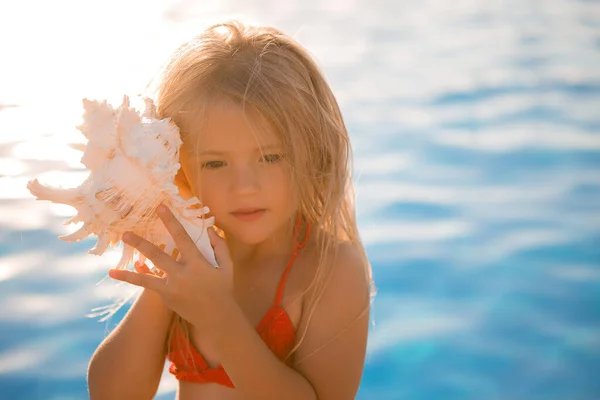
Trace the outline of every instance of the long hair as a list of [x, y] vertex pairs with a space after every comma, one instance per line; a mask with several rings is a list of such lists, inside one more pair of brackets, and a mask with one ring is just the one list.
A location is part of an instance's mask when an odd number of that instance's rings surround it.
[[[337, 102], [327, 82], [308, 52], [294, 40], [275, 28], [250, 26], [236, 21], [228, 21], [211, 26], [201, 34], [181, 46], [166, 65], [157, 88], [157, 111], [161, 118], [169, 117], [179, 126], [184, 144], [193, 137], [202, 121], [202, 116], [215, 101], [226, 101], [257, 111], [275, 130], [282, 142], [291, 176], [292, 190], [300, 216], [315, 228], [318, 259], [314, 277], [304, 296], [309, 322], [326, 285], [339, 242], [349, 242], [358, 249], [361, 255], [371, 298], [376, 294], [370, 266], [357, 230], [352, 179], [352, 155], [348, 133]], [[297, 350], [306, 335], [307, 323], [289, 357]], [[178, 317], [173, 321], [185, 327], [186, 323]], [[184, 331], [189, 335], [189, 326]]]

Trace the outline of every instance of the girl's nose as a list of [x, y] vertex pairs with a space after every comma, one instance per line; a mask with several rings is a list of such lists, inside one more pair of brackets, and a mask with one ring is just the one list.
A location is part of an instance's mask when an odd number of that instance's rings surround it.
[[233, 170], [232, 185], [232, 190], [235, 194], [242, 195], [252, 194], [257, 192], [260, 189], [258, 172], [256, 169], [249, 166], [241, 166]]

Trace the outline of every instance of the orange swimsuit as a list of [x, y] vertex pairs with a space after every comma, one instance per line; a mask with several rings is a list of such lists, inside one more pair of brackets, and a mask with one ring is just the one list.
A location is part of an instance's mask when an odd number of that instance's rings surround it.
[[[296, 336], [293, 325], [286, 311], [281, 305], [284, 287], [292, 265], [300, 250], [307, 242], [310, 232], [310, 225], [308, 224], [305, 238], [302, 243], [298, 242], [298, 229], [300, 220], [298, 219], [294, 234], [294, 250], [280, 281], [274, 302], [272, 306], [259, 322], [255, 329], [264, 342], [278, 358], [282, 361], [290, 352], [293, 347]], [[222, 365], [211, 369], [203, 356], [183, 334], [181, 327], [177, 324], [170, 342], [170, 350], [167, 356], [171, 363], [168, 371], [174, 375], [177, 380], [196, 383], [216, 383], [227, 387], [234, 388], [233, 384]], [[189, 348], [189, 352], [185, 351]]]

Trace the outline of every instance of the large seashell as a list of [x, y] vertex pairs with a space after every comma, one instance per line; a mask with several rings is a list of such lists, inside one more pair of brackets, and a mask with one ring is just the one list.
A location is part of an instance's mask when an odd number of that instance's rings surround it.
[[[82, 124], [77, 127], [88, 140], [83, 150], [82, 162], [91, 173], [78, 187], [66, 189], [46, 186], [34, 179], [28, 183], [27, 188], [37, 199], [70, 205], [76, 209], [77, 214], [64, 224], [82, 222], [82, 226], [74, 232], [60, 238], [70, 242], [79, 241], [91, 235], [98, 236], [96, 244], [88, 253], [102, 255], [108, 247], [117, 245], [125, 231], [131, 231], [159, 246], [164, 246], [166, 253], [173, 254], [175, 243], [155, 212], [160, 202], [168, 206], [186, 230], [208, 262], [217, 267], [207, 231], [214, 223], [214, 217], [206, 218], [209, 209], [202, 206], [197, 198], [184, 199], [179, 196], [177, 187], [174, 183], [175, 176], [180, 167], [178, 160], [181, 141], [178, 127], [169, 119], [158, 119], [153, 101], [145, 98], [145, 109], [142, 114], [130, 106], [129, 99], [126, 95], [122, 104], [115, 109], [105, 101], [83, 100], [84, 111]], [[144, 257], [134, 248], [124, 244], [122, 256], [116, 268], [125, 269], [135, 256], [144, 262]]]

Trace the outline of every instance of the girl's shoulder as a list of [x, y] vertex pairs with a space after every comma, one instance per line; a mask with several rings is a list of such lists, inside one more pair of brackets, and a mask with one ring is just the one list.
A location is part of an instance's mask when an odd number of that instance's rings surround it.
[[302, 335], [298, 342], [298, 348], [294, 358], [294, 367], [310, 380], [312, 384], [323, 392], [333, 392], [350, 380], [359, 382], [363, 364], [368, 332], [368, 324], [370, 304], [370, 283], [369, 274], [370, 268], [361, 245], [346, 241], [335, 241], [328, 246], [325, 262], [319, 263], [319, 246], [313, 247], [310, 253], [312, 264], [309, 269], [312, 274], [312, 285], [303, 299], [303, 310], [298, 331]]
[[369, 264], [361, 245], [358, 245], [349, 241], [337, 241], [332, 247], [328, 269], [328, 278], [325, 284], [325, 289], [340, 295], [347, 295], [351, 294], [356, 295], [362, 292], [368, 293], [369, 287]]
[[370, 266], [362, 245], [345, 240], [334, 239], [323, 249], [316, 240], [312, 239], [307, 244], [302, 262], [302, 273], [300, 278], [308, 293], [312, 287], [317, 291], [333, 291], [340, 295], [359, 292], [369, 293], [370, 287]]

